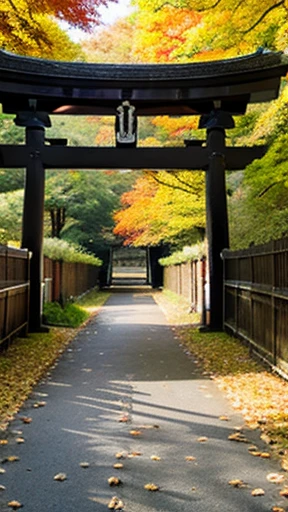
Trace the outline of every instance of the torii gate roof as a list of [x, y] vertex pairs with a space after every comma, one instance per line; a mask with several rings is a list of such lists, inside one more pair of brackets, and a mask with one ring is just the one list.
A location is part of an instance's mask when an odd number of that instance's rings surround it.
[[195, 115], [212, 112], [215, 100], [221, 101], [221, 108], [233, 114], [244, 114], [247, 104], [273, 100], [278, 96], [281, 77], [288, 72], [288, 57], [279, 52], [257, 52], [247, 56], [225, 60], [187, 64], [147, 64], [136, 65], [100, 64], [52, 61], [16, 55], [0, 50], [0, 99], [5, 113], [13, 113], [29, 109], [29, 101], [37, 98], [37, 110], [55, 114], [114, 115], [116, 107], [124, 100], [129, 100], [137, 109], [138, 115]]

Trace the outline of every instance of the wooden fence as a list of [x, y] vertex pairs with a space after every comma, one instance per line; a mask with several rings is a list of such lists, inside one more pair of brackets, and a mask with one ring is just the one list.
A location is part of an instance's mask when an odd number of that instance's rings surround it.
[[223, 251], [224, 267], [224, 295], [225, 299], [224, 316], [224, 328], [245, 340], [261, 355], [272, 364], [283, 370], [287, 373], [288, 369], [288, 238], [274, 241], [267, 244], [240, 251]]
[[4, 246], [0, 246], [0, 345], [8, 340], [13, 336], [22, 332], [26, 335], [28, 327], [28, 309], [29, 287], [29, 255], [28, 250], [16, 249]]
[[98, 267], [81, 263], [70, 263], [61, 261], [51, 260], [45, 257], [44, 260], [44, 296], [46, 301], [54, 301], [64, 303], [72, 297], [78, 297], [88, 290], [96, 286], [99, 282], [99, 273], [100, 267]]
[[186, 298], [191, 306], [191, 310], [202, 314], [205, 309], [205, 291], [206, 259], [204, 258], [200, 260], [196, 260], [180, 264], [168, 266], [164, 267], [164, 288], [173, 292]]

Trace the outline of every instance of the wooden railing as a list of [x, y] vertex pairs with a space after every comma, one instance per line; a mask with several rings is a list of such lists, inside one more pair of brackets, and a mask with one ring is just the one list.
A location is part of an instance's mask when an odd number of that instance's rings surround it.
[[180, 264], [168, 266], [164, 266], [164, 288], [186, 298], [191, 306], [191, 310], [202, 314], [205, 309], [205, 287], [206, 261], [204, 257], [202, 260], [196, 260]]
[[245, 340], [261, 355], [271, 364], [288, 372], [288, 238], [274, 241], [264, 245], [252, 247], [245, 250], [232, 252], [227, 250], [223, 251], [224, 267], [224, 295], [225, 299], [224, 314], [224, 328]]
[[0, 345], [8, 340], [14, 335], [22, 333], [27, 334], [28, 324], [29, 282], [29, 254], [27, 250], [17, 249], [4, 246], [0, 246]]
[[45, 299], [48, 301], [56, 301], [62, 303], [64, 303], [72, 297], [77, 297], [99, 284], [99, 267], [80, 263], [71, 263], [49, 259], [45, 257], [44, 260], [44, 267]]

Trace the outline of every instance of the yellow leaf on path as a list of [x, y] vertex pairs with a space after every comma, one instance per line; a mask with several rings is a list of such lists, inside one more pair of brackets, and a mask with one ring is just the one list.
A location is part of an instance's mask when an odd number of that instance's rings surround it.
[[161, 459], [162, 458], [156, 455], [152, 455], [150, 458], [152, 459], [150, 460], [156, 461], [160, 461]]
[[116, 469], [121, 469], [125, 466], [121, 463], [117, 463], [112, 466]]
[[17, 438], [16, 437], [16, 442], [19, 444], [23, 444], [25, 442], [24, 438], [19, 438], [21, 437]]
[[64, 473], [59, 473], [55, 475], [54, 478], [55, 481], [63, 481], [67, 479], [67, 475]]
[[282, 460], [281, 465], [282, 469], [286, 471], [288, 471], [288, 458], [286, 458]]
[[230, 434], [228, 437], [229, 440], [239, 442], [248, 442], [247, 438], [240, 432], [235, 432], [237, 433]]
[[256, 447], [258, 446], [252, 445], [248, 447], [248, 451], [251, 452], [255, 451], [257, 452], [260, 450]]
[[80, 467], [84, 468], [84, 469], [89, 467], [91, 465], [87, 462], [81, 462], [80, 465]]
[[2, 462], [2, 463], [7, 462], [15, 462], [20, 460], [18, 456], [9, 456], [5, 458]]
[[0, 441], [0, 445], [7, 445], [8, 444], [8, 440], [3, 439], [1, 440]]
[[34, 409], [35, 408], [40, 408], [45, 406], [46, 405], [46, 401], [40, 401], [33, 404]]
[[240, 488], [247, 487], [247, 484], [243, 482], [244, 481], [239, 479], [229, 480], [229, 485], [234, 486], [232, 487]]
[[261, 456], [261, 452], [257, 451], [250, 451], [249, 453], [254, 456], [259, 457]]
[[6, 490], [6, 487], [2, 485], [0, 485], [0, 491], [2, 491]]
[[192, 456], [187, 456], [186, 455], [185, 460], [189, 462], [191, 461], [195, 461], [196, 459], [196, 457]]
[[262, 433], [260, 437], [266, 444], [271, 444], [271, 439], [267, 434], [263, 433]]
[[267, 458], [265, 459], [271, 458], [271, 454], [267, 452], [261, 452], [260, 455], [261, 458]]
[[251, 491], [251, 495], [257, 497], [257, 496], [261, 496], [265, 495], [265, 491], [261, 488], [257, 488]]
[[119, 502], [119, 500], [117, 496], [113, 496], [108, 505], [108, 508], [112, 510], [115, 510], [115, 508]]
[[114, 486], [118, 486], [122, 483], [120, 479], [118, 477], [112, 476], [109, 479], [108, 477], [108, 482], [111, 487]]
[[284, 497], [287, 498], [288, 498], [288, 487], [284, 487], [280, 492], [279, 494]]
[[143, 430], [148, 429], [146, 430], [151, 429], [157, 429], [161, 428], [157, 425], [142, 425], [138, 428]]
[[32, 418], [30, 417], [20, 417], [19, 419], [25, 424], [30, 424], [32, 422]]
[[151, 483], [149, 483], [144, 486], [144, 487], [146, 490], [154, 492], [159, 490], [159, 486], [155, 485], [157, 484]]
[[115, 455], [116, 459], [125, 459], [127, 457], [127, 453], [125, 452], [117, 452]]
[[140, 456], [142, 456], [142, 453], [138, 451], [134, 451], [128, 454], [128, 458], [132, 458]]
[[6, 473], [6, 470], [4, 468], [0, 468], [0, 474], [2, 474]]
[[277, 473], [269, 473], [266, 477], [268, 481], [276, 484], [281, 483], [284, 481], [285, 477], [284, 475]]
[[208, 438], [204, 436], [200, 437], [197, 439], [198, 442], [203, 443], [209, 440], [208, 439]]
[[16, 510], [17, 509], [21, 508], [22, 506], [22, 505], [19, 501], [15, 500], [13, 500], [9, 502], [8, 505], [10, 507]]
[[222, 416], [221, 416], [218, 418], [222, 421], [229, 421], [229, 417], [224, 415]]
[[118, 422], [122, 422], [124, 423], [129, 421], [129, 416], [125, 416], [127, 415], [120, 417], [118, 420]]
[[276, 506], [273, 506], [272, 508], [272, 512], [286, 512], [284, 508]]
[[141, 436], [142, 434], [143, 433], [139, 430], [131, 430], [130, 433], [130, 435], [135, 436]]
[[115, 510], [123, 510], [124, 506], [124, 504], [122, 500], [119, 500], [114, 509]]

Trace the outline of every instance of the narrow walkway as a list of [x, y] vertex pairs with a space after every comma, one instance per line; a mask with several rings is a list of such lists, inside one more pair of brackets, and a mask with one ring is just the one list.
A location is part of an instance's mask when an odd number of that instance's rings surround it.
[[[279, 467], [272, 461], [250, 456], [247, 444], [228, 441], [228, 435], [234, 432], [233, 428], [242, 424], [242, 420], [233, 413], [213, 382], [203, 377], [192, 359], [186, 355], [151, 296], [144, 293], [119, 293], [113, 295], [100, 312], [75, 339], [46, 380], [37, 387], [8, 431], [9, 445], [1, 446], [2, 460], [10, 456], [17, 456], [20, 460], [1, 464], [6, 472], [0, 475], [0, 483], [7, 488], [0, 495], [0, 511], [12, 510], [6, 504], [11, 500], [18, 500], [27, 512], [105, 512], [112, 496], [117, 495], [124, 503], [125, 512], [206, 512], [210, 511], [233, 512], [270, 512], [273, 505], [279, 504], [279, 487], [267, 481], [266, 475]], [[241, 479], [250, 485], [246, 488], [233, 488], [228, 482], [233, 479]], [[124, 484], [115, 488], [109, 487], [107, 479], [115, 474]], [[257, 433], [248, 431], [247, 438], [263, 449]], [[160, 487], [160, 492], [150, 492], [144, 489], [144, 485], [152, 482]], [[265, 489], [265, 496], [251, 497], [251, 490], [258, 487]], [[65, 481], [54, 481], [54, 475], [64, 473], [68, 476]], [[32, 423], [22, 424], [22, 416], [32, 417]], [[46, 407], [34, 408], [35, 402], [46, 401]], [[123, 469], [113, 469], [115, 462], [123, 463]], [[18, 445], [16, 440], [21, 434], [26, 442]], [[122, 452], [125, 458], [117, 460], [114, 454]], [[226, 414], [231, 420], [223, 422], [219, 417]], [[80, 463], [89, 463], [89, 467], [82, 467]]]

